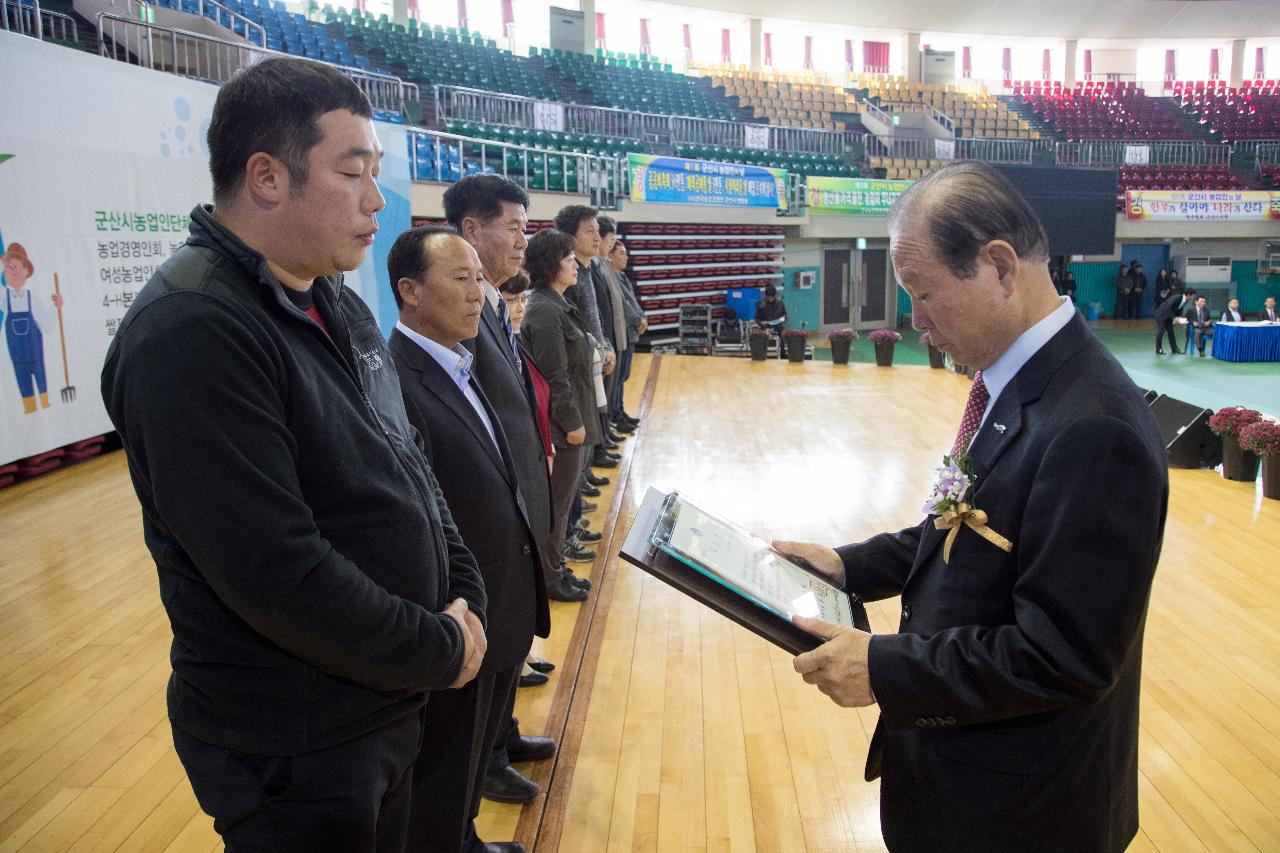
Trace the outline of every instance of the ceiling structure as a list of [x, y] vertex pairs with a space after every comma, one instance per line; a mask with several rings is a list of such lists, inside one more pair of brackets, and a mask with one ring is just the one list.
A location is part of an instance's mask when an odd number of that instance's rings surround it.
[[764, 18], [786, 18], [910, 32], [1047, 37], [1058, 39], [1186, 40], [1280, 38], [1280, 0], [892, 0], [790, 0], [784, 5], [775, 0], [662, 0], [671, 4]]

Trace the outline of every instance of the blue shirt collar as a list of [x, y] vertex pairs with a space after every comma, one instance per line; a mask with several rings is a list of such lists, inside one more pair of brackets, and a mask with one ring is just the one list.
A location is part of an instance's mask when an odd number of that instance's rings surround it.
[[992, 410], [998, 397], [1011, 380], [1031, 358], [1056, 334], [1069, 323], [1076, 312], [1075, 306], [1063, 295], [1057, 308], [1019, 336], [1011, 346], [988, 368], [982, 372], [983, 381], [989, 393], [989, 401], [984, 414], [983, 423]]
[[470, 376], [470, 371], [474, 358], [473, 354], [459, 344], [452, 348], [448, 348], [422, 335], [401, 322], [398, 321], [395, 328], [419, 346], [437, 362], [455, 384], [463, 391], [467, 388]]

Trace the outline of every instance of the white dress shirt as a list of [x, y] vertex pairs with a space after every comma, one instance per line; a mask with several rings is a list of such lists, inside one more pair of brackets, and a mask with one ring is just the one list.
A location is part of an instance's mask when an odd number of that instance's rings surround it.
[[463, 394], [480, 419], [493, 442], [495, 448], [500, 450], [492, 424], [478, 395], [470, 382], [471, 373], [470, 369], [473, 362], [474, 356], [460, 344], [450, 349], [422, 335], [401, 322], [397, 322], [396, 327], [403, 334], [419, 346], [437, 362]]

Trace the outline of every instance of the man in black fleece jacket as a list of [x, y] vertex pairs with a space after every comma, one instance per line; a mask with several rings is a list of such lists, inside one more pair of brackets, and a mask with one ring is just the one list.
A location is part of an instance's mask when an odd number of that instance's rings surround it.
[[342, 273], [360, 265], [384, 203], [376, 183], [381, 154], [366, 97], [345, 76], [314, 62], [272, 58], [241, 73], [219, 92], [208, 136], [215, 205], [193, 210], [190, 240], [154, 275], [126, 315], [108, 353], [102, 376], [103, 400], [125, 446], [174, 639], [168, 700], [175, 744], [198, 799], [230, 850], [317, 851], [403, 851], [412, 773], [428, 691], [464, 684], [475, 676], [484, 653], [484, 588], [406, 416], [393, 361], [370, 311], [342, 282]]

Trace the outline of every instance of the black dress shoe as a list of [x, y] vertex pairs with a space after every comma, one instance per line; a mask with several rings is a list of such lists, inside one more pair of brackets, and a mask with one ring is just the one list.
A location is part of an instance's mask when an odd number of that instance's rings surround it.
[[633, 425], [634, 426], [638, 426], [640, 422], [640, 419], [628, 414], [624, 411], [621, 417], [621, 419]]
[[601, 490], [593, 485], [588, 485], [579, 489], [583, 496], [590, 497], [596, 497], [601, 495]]
[[485, 853], [526, 853], [526, 849], [521, 842], [482, 842]]
[[1155, 350], [1156, 354], [1161, 355], [1165, 354], [1163, 349], [1159, 349]]
[[567, 561], [582, 563], [594, 563], [596, 556], [596, 552], [590, 549], [580, 546], [575, 547], [571, 546], [566, 546], [564, 556]]
[[619, 450], [620, 444], [614, 439], [606, 437], [606, 440], [599, 445], [609, 451]]
[[608, 485], [611, 481], [609, 477], [594, 474], [588, 470], [585, 476], [586, 481], [589, 485], [597, 487]]
[[586, 591], [580, 587], [574, 584], [561, 574], [547, 585], [547, 597], [554, 601], [575, 603], [585, 601], [587, 597]]
[[618, 467], [618, 460], [614, 459], [603, 453], [597, 453], [592, 456], [591, 467], [606, 468], [613, 468]]
[[585, 543], [589, 543], [601, 541], [603, 537], [602, 533], [595, 531], [581, 531], [576, 533], [576, 539], [580, 542]]
[[598, 508], [598, 504], [584, 499], [581, 502], [581, 511], [584, 513], [590, 513], [596, 511]]
[[556, 666], [555, 664], [540, 658], [528, 664], [534, 671], [541, 673], [549, 673], [555, 670]]
[[522, 735], [508, 738], [506, 742], [506, 748], [510, 762], [515, 763], [542, 760], [549, 758], [555, 754], [557, 746], [554, 740], [548, 737]]
[[547, 675], [540, 672], [535, 671], [530, 673], [521, 675], [518, 680], [518, 687], [523, 688], [538, 686], [547, 683], [549, 679]]
[[534, 800], [540, 792], [538, 784], [522, 775], [510, 765], [495, 773], [485, 775], [481, 787], [481, 793], [484, 798], [500, 803], [519, 804], [529, 803]]
[[1180, 349], [1174, 348], [1172, 350], [1173, 355], [1174, 354], [1183, 354], [1184, 351]]
[[580, 530], [585, 530], [589, 529], [590, 524], [588, 519], [584, 517], [580, 517], [575, 527]]
[[628, 422], [620, 420], [614, 420], [611, 425], [613, 430], [620, 434], [627, 435], [633, 434], [636, 430], [636, 426]]
[[565, 577], [573, 584], [584, 590], [589, 590], [592, 585], [591, 580], [587, 578], [578, 576], [574, 573], [572, 568], [566, 564], [562, 564], [562, 571]]
[[611, 428], [605, 433], [606, 439], [610, 442], [621, 444], [620, 443], [626, 440], [626, 436], [618, 433]]

